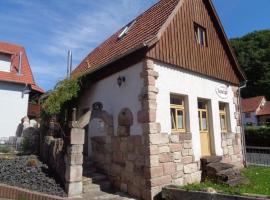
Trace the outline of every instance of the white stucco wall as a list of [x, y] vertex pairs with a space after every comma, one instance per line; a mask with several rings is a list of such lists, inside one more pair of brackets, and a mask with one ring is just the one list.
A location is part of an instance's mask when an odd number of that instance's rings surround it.
[[[141, 127], [137, 121], [137, 112], [141, 109], [141, 105], [138, 99], [139, 94], [141, 93], [141, 89], [143, 86], [143, 81], [139, 74], [142, 72], [143, 66], [142, 62], [137, 64], [101, 80], [90, 87], [84, 94], [80, 99], [79, 108], [80, 112], [81, 111], [88, 108], [92, 109], [92, 104], [96, 102], [101, 102], [103, 105], [103, 109], [113, 116], [114, 130], [114, 134], [118, 133], [117, 132], [118, 120], [118, 115], [121, 109], [126, 107], [130, 109], [133, 115], [134, 122], [131, 128], [131, 135], [138, 135], [142, 133]], [[120, 88], [117, 83], [118, 76], [123, 76], [127, 79]], [[95, 136], [97, 135], [97, 128], [92, 124], [89, 128], [89, 134], [91, 134], [91, 129], [93, 129], [92, 131]], [[102, 130], [99, 134], [102, 135]]]
[[[235, 107], [233, 103], [233, 92], [231, 86], [225, 84], [221, 82], [182, 70], [178, 68], [177, 69], [160, 63], [155, 63], [155, 69], [159, 74], [156, 84], [159, 90], [157, 97], [157, 120], [161, 125], [161, 131], [171, 134], [170, 99], [170, 93], [175, 93], [181, 95], [185, 95], [187, 99], [188, 120], [187, 125], [192, 135], [193, 148], [196, 160], [199, 160], [201, 156], [201, 149], [199, 128], [198, 115], [198, 108], [197, 106], [198, 98], [203, 98], [209, 100], [210, 105], [209, 114], [212, 118], [212, 143], [214, 143], [216, 155], [222, 155], [223, 153], [221, 146], [221, 136], [219, 112], [219, 102], [224, 102], [229, 104], [230, 117], [230, 126], [232, 132], [236, 132], [236, 121], [234, 115], [235, 111]], [[217, 95], [216, 88], [221, 87], [221, 86], [228, 87], [228, 94], [227, 98], [222, 98]]]
[[0, 53], [0, 71], [6, 72], [10, 72], [11, 64], [11, 55], [5, 54]]
[[242, 117], [244, 125], [246, 125], [248, 123], [253, 123], [251, 124], [255, 126], [258, 125], [258, 120], [255, 112], [250, 112], [250, 117], [246, 118], [245, 113], [242, 114]]
[[0, 138], [3, 137], [15, 136], [18, 124], [20, 123], [22, 118], [26, 116], [27, 116], [27, 112], [29, 95], [25, 94], [23, 98], [22, 96], [22, 92], [25, 86], [26, 85], [4, 82], [0, 82]]

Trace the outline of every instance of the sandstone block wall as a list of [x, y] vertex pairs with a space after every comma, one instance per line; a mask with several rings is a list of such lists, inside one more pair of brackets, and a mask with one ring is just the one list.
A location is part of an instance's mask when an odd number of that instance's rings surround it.
[[234, 115], [237, 122], [236, 127], [231, 127], [237, 131], [235, 132], [222, 133], [222, 144], [221, 144], [223, 151], [223, 162], [230, 163], [235, 165], [239, 167], [243, 167], [243, 159], [244, 159], [243, 155], [243, 151], [242, 134], [244, 134], [242, 129], [241, 122], [240, 105], [239, 98], [239, 94], [238, 87], [233, 87], [234, 99], [235, 113]]

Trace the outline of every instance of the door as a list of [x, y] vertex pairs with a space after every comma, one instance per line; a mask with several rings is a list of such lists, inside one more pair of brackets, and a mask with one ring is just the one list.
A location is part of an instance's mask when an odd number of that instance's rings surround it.
[[211, 146], [209, 122], [209, 118], [207, 102], [208, 101], [200, 100], [198, 102], [198, 110], [199, 126], [200, 134], [201, 150], [202, 156], [207, 156], [211, 155]]

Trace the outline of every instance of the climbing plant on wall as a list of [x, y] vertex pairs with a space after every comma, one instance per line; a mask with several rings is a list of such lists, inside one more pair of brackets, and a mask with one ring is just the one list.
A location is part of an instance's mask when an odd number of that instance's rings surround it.
[[65, 105], [69, 102], [75, 99], [78, 95], [80, 91], [81, 87], [80, 78], [73, 78], [69, 79], [65, 79], [57, 83], [53, 91], [50, 92], [47, 98], [42, 102], [41, 101], [42, 109], [42, 115], [49, 116], [58, 115], [65, 109]]

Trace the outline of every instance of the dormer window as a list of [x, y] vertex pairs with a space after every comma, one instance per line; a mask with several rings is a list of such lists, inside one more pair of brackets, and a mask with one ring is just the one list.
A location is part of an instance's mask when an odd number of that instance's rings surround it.
[[5, 72], [10, 72], [11, 70], [11, 55], [6, 53], [1, 53], [0, 51], [0, 71]]
[[135, 22], [135, 20], [131, 22], [121, 31], [122, 32], [118, 35], [118, 39], [120, 39], [124, 37], [130, 29]]
[[195, 23], [194, 24], [195, 32], [195, 36], [198, 44], [204, 47], [208, 46], [207, 45], [207, 40], [206, 29], [203, 27]]

